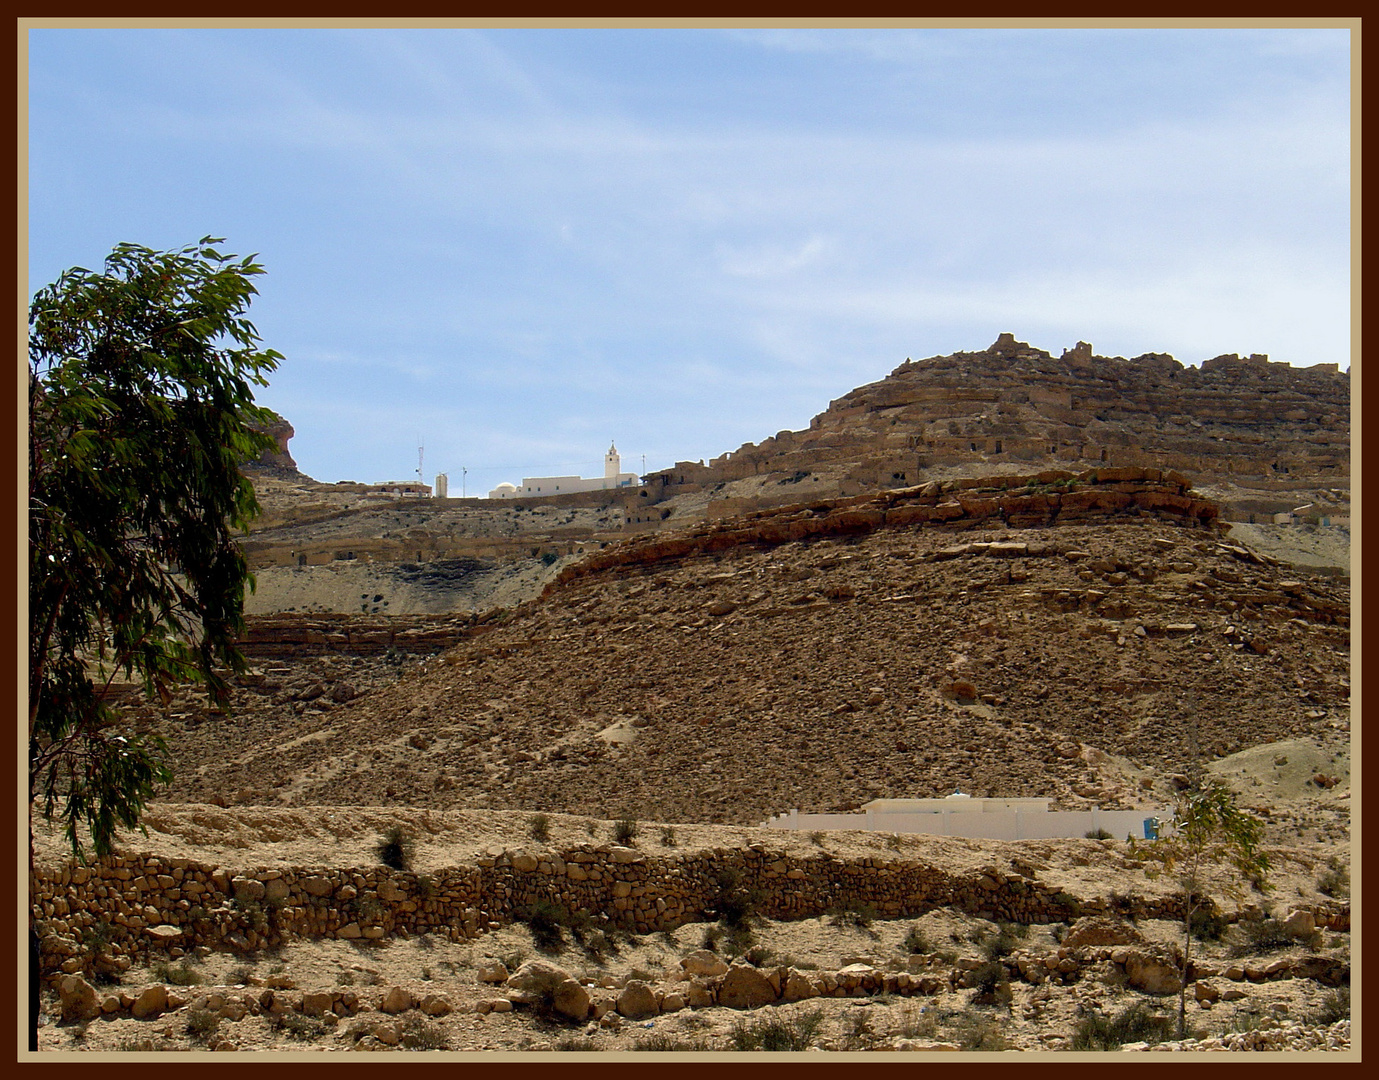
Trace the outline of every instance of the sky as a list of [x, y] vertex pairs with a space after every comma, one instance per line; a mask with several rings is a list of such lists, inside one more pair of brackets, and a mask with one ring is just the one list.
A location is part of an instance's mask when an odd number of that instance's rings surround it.
[[1331, 29], [34, 29], [28, 32], [28, 278], [30, 294], [73, 265], [94, 268], [121, 241], [170, 250], [212, 234], [266, 266], [250, 316], [284, 361], [258, 399], [295, 426], [290, 450], [302, 471], [324, 482], [404, 480], [446, 471], [452, 497], [539, 475], [599, 475], [611, 439], [632, 472], [714, 457], [785, 429], [801, 430], [833, 400], [913, 359], [986, 348], [1003, 331], [1055, 354], [1084, 339], [1102, 356], [1170, 352], [1186, 365], [1224, 353], [1264, 353], [1297, 366], [1350, 362], [1350, 33]]

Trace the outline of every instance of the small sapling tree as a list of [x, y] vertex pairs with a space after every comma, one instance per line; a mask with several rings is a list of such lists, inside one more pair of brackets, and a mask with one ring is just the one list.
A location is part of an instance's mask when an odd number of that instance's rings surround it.
[[[1267, 857], [1259, 848], [1263, 834], [1263, 823], [1237, 806], [1233, 794], [1219, 783], [1208, 781], [1180, 793], [1175, 803], [1171, 832], [1148, 843], [1131, 843], [1131, 856], [1140, 861], [1151, 879], [1167, 873], [1183, 887], [1183, 921], [1184, 943], [1179, 992], [1178, 1038], [1186, 1037], [1186, 991], [1191, 952], [1193, 915], [1210, 899], [1204, 894], [1203, 879], [1209, 867], [1225, 865], [1235, 870], [1244, 881], [1262, 882], [1269, 866]], [[1241, 890], [1233, 882], [1227, 889], [1238, 895]]]

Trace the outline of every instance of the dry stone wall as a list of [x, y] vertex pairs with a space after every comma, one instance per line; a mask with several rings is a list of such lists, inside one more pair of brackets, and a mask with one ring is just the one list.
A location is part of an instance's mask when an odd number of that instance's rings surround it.
[[[757, 844], [654, 857], [629, 847], [598, 845], [557, 852], [503, 852], [425, 876], [378, 866], [363, 868], [280, 867], [233, 870], [190, 859], [142, 855], [106, 856], [86, 865], [74, 861], [35, 872], [33, 913], [51, 978], [91, 971], [94, 963], [125, 971], [136, 960], [204, 947], [222, 951], [249, 951], [296, 938], [372, 939], [427, 933], [468, 940], [517, 919], [539, 901], [586, 912], [597, 921], [647, 933], [716, 918], [727, 895], [745, 896], [758, 914], [780, 920], [811, 918], [840, 909], [870, 908], [883, 918], [912, 917], [945, 906], [994, 920], [1044, 924], [1112, 910], [1105, 897], [1074, 897], [1032, 877], [990, 866], [966, 875], [952, 875], [937, 865], [900, 857], [840, 858], [823, 853], [802, 859]], [[1150, 896], [1116, 903], [1114, 910], [1140, 918], [1180, 918], [1179, 900], [1172, 896]], [[1315, 926], [1348, 930], [1349, 904], [1331, 903], [1312, 911]]]

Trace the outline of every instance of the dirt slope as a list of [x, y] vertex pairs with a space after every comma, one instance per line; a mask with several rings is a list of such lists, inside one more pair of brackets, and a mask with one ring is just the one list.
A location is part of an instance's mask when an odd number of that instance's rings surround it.
[[[1132, 806], [1166, 797], [1172, 772], [1274, 739], [1343, 737], [1348, 725], [1348, 592], [1345, 582], [1286, 573], [1203, 530], [1135, 517], [1124, 524], [969, 530], [960, 539], [936, 530], [888, 528], [857, 539], [740, 546], [711, 555], [611, 570], [559, 586], [446, 654], [372, 682], [374, 688], [340, 704], [331, 701], [332, 680], [355, 679], [353, 694], [368, 687], [363, 661], [329, 657], [282, 668], [243, 695], [233, 718], [204, 723], [196, 708], [148, 721], [163, 727], [177, 756], [174, 799], [529, 809], [755, 825], [776, 811], [850, 809], [871, 798], [943, 794], [958, 786], [977, 795], [1050, 795], [1061, 805]], [[990, 545], [1025, 543], [1022, 556]]]

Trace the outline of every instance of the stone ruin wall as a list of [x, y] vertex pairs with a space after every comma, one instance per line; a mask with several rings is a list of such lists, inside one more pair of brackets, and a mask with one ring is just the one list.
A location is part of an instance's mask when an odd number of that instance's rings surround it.
[[[725, 873], [755, 895], [757, 913], [778, 920], [810, 919], [835, 910], [871, 906], [882, 919], [913, 917], [946, 906], [986, 919], [1045, 924], [1111, 912], [1147, 919], [1181, 918], [1181, 898], [1167, 893], [1116, 901], [1100, 896], [1072, 896], [1029, 875], [988, 866], [961, 877], [932, 864], [900, 857], [839, 858], [825, 853], [803, 857], [760, 845], [653, 857], [632, 848], [604, 844], [554, 851], [502, 853], [424, 875], [377, 866], [361, 868], [280, 867], [234, 870], [191, 859], [140, 854], [99, 857], [87, 865], [73, 860], [36, 870], [31, 891], [35, 924], [52, 978], [90, 971], [91, 961], [82, 938], [101, 937], [105, 962], [122, 971], [133, 963], [204, 946], [216, 951], [246, 952], [301, 938], [373, 939], [429, 933], [465, 941], [519, 919], [524, 909], [544, 900], [644, 934], [714, 919]], [[1317, 925], [1340, 931], [1349, 929], [1349, 903], [1330, 901], [1311, 909]]]

